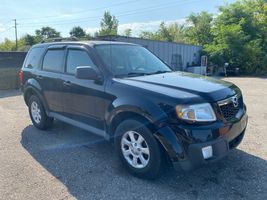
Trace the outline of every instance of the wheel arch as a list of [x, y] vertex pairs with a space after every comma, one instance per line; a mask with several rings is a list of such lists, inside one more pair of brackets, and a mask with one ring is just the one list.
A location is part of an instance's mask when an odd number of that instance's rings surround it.
[[122, 122], [128, 119], [134, 119], [139, 121], [143, 123], [144, 122], [147, 127], [154, 132], [157, 128], [156, 127], [152, 122], [153, 122], [152, 119], [145, 115], [140, 114], [140, 113], [129, 110], [125, 110], [127, 111], [121, 111], [114, 115], [110, 121], [108, 128], [108, 132], [112, 138], [114, 136], [117, 126]]
[[167, 153], [168, 149], [167, 149], [165, 144], [163, 140], [159, 137], [158, 136], [158, 130], [160, 125], [157, 124], [157, 125], [153, 123], [153, 119], [152, 119], [145, 115], [143, 115], [139, 113], [131, 111], [123, 111], [121, 112], [120, 112], [116, 115], [113, 118], [108, 128], [108, 134], [109, 134], [111, 139], [114, 140], [115, 132], [118, 125], [124, 121], [130, 119], [134, 119], [142, 123], [145, 123], [145, 125], [152, 133], [154, 137], [157, 141], [161, 147], [162, 150], [169, 156]]
[[32, 86], [28, 86], [28, 87], [24, 89], [24, 100], [27, 106], [30, 106], [28, 105], [29, 101], [29, 100], [32, 95], [36, 95], [40, 100], [42, 103], [44, 107], [46, 112], [48, 111], [48, 107], [45, 100], [42, 96], [40, 92], [36, 88]]

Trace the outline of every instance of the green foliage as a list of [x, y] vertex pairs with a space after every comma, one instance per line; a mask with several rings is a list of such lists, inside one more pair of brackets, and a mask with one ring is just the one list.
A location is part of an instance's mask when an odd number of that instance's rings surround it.
[[239, 1], [228, 6], [220, 7], [220, 13], [214, 21], [214, 25], [211, 29], [211, 33], [214, 37], [212, 42], [204, 44], [204, 51], [208, 54], [211, 61], [221, 66], [226, 62], [233, 66], [240, 68], [243, 73], [252, 74], [261, 74], [267, 72], [267, 45], [266, 41], [267, 17], [267, 4], [262, 0], [248, 0], [244, 1]]
[[53, 28], [46, 26], [48, 27], [42, 27], [42, 28], [35, 31], [36, 35], [38, 39], [36, 40], [40, 40], [40, 39], [42, 40], [52, 38], [60, 37], [60, 32], [58, 32]]
[[132, 29], [128, 28], [129, 29], [125, 29], [124, 34], [124, 36], [130, 37], [132, 34]]
[[100, 36], [117, 35], [118, 31], [118, 23], [119, 23], [115, 16], [113, 16], [109, 13], [111, 12], [105, 11], [104, 16], [102, 19], [100, 24], [101, 28], [99, 32], [98, 31], [97, 35]]
[[72, 36], [79, 38], [83, 38], [86, 37], [86, 33], [84, 29], [79, 26], [75, 26], [77, 27], [73, 27], [69, 33], [71, 37]]
[[32, 45], [36, 44], [36, 40], [35, 36], [34, 36], [27, 34], [22, 38], [24, 38], [26, 45], [32, 46]]
[[250, 74], [260, 74], [267, 73], [267, 0], [241, 0], [232, 4], [220, 7], [218, 16], [214, 16], [206, 12], [202, 12], [198, 14], [191, 14], [187, 19], [187, 25], [172, 24], [167, 26], [162, 22], [157, 32], [143, 32], [139, 35], [142, 38], [174, 42], [184, 42], [203, 46], [204, 54], [208, 55], [210, 61], [219, 66], [223, 66], [226, 62], [235, 67], [239, 67], [243, 73]]
[[191, 14], [187, 19], [187, 21], [189, 25], [185, 30], [185, 33], [186, 41], [193, 44], [200, 45], [208, 44], [208, 43], [212, 42], [213, 38], [211, 31], [213, 16], [210, 14], [206, 12], [202, 12], [199, 14]]
[[[3, 41], [0, 45], [0, 51], [16, 51], [16, 45], [15, 41], [10, 40], [6, 38], [5, 37], [4, 43]], [[18, 51], [24, 51], [25, 49], [26, 42], [25, 42], [24, 38], [22, 38], [18, 40]]]
[[5, 37], [4, 43], [3, 41], [0, 45], [0, 51], [15, 51], [16, 47], [15, 42], [10, 40], [6, 38]]
[[[33, 45], [40, 42], [45, 39], [50, 38], [56, 37], [60, 37], [60, 33], [58, 32], [54, 29], [50, 27], [43, 27], [40, 29], [35, 31], [36, 33], [36, 35], [32, 35], [26, 34], [26, 35], [21, 37], [18, 41], [18, 51], [26, 51]], [[6, 38], [0, 45], [0, 51], [16, 51], [16, 45], [15, 41], [10, 40]]]
[[153, 32], [143, 31], [140, 35], [141, 38], [146, 39], [158, 40], [162, 41], [175, 42], [184, 42], [184, 26], [177, 23], [174, 23], [169, 25], [165, 25], [165, 24], [163, 21], [160, 25], [159, 29], [155, 32]]

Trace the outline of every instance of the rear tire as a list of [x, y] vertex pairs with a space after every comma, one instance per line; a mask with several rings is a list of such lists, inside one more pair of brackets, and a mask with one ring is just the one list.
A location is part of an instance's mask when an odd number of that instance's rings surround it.
[[159, 145], [152, 132], [140, 120], [136, 119], [130, 119], [124, 121], [120, 123], [116, 129], [115, 134], [115, 144], [116, 150], [122, 163], [131, 174], [140, 178], [153, 179], [157, 178], [160, 174], [162, 163], [162, 153]]
[[32, 95], [29, 100], [28, 107], [29, 108], [29, 112], [33, 125], [37, 128], [41, 130], [46, 130], [46, 129], [51, 127], [53, 123], [53, 118], [48, 117], [46, 114], [44, 107], [42, 103], [38, 97], [34, 95]]

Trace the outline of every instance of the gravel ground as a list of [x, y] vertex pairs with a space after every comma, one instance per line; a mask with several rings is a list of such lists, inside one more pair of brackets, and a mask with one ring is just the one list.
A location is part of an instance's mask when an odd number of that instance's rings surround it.
[[54, 128], [48, 131], [40, 131], [32, 126], [27, 110], [22, 97], [18, 91], [0, 91], [0, 199], [81, 199], [205, 199], [267, 199], [267, 136], [266, 132], [267, 124], [267, 79], [255, 78], [227, 78], [227, 80], [232, 81], [242, 89], [248, 107], [249, 123], [245, 137], [241, 145], [220, 162], [209, 165], [189, 173], [171, 170], [165, 171], [159, 179], [152, 181], [143, 180], [133, 177], [126, 172], [119, 163], [113, 151], [112, 145], [98, 137], [79, 129], [56, 121]]

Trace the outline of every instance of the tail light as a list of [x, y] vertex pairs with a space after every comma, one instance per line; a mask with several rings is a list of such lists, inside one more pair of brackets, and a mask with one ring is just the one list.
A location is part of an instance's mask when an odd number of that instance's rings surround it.
[[23, 78], [23, 72], [21, 70], [19, 73], [19, 79], [22, 84]]

